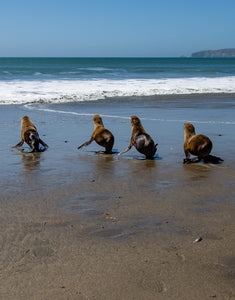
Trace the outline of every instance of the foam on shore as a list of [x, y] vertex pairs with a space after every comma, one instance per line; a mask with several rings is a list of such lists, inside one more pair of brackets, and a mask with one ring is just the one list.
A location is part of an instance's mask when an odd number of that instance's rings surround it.
[[22, 80], [0, 81], [0, 104], [15, 104], [38, 103], [62, 103], [69, 102], [92, 101], [114, 97], [143, 96], [166, 95], [174, 95], [226, 93], [235, 93], [235, 76], [229, 76], [225, 77], [209, 78], [204, 77], [194, 78], [179, 78], [157, 79], [137, 79], [115, 80], [106, 79], [88, 80], [60, 80], [31, 81]]
[[[178, 119], [158, 118], [142, 118], [142, 120], [156, 121], [165, 122], [181, 122], [179, 123], [186, 122], [198, 123], [207, 124], [220, 124], [231, 125], [235, 125], [235, 121], [226, 121], [210, 120], [200, 121], [198, 120]], [[71, 111], [67, 111], [54, 109], [42, 107], [35, 106], [31, 104], [26, 104], [25, 107], [30, 110], [32, 110], [48, 112], [60, 114], [67, 114], [81, 116], [92, 116], [96, 113], [95, 112], [91, 113], [86, 113], [82, 112], [82, 113]], [[125, 119], [129, 121], [130, 117], [118, 115], [110, 114], [99, 114], [103, 117], [110, 118]]]

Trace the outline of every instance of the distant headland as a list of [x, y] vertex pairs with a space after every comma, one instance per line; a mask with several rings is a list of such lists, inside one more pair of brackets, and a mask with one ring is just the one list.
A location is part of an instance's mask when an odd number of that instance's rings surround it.
[[191, 57], [200, 58], [210, 58], [223, 57], [227, 57], [232, 58], [230, 57], [235, 57], [235, 48], [229, 48], [231, 49], [227, 49], [211, 50], [200, 51], [198, 52], [192, 53]]

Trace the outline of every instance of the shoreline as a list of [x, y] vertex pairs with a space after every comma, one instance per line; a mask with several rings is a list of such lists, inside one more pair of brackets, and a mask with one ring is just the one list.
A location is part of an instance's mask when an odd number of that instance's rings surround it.
[[176, 101], [174, 102], [186, 100], [190, 101], [195, 100], [201, 101], [202, 100], [212, 101], [216, 100], [216, 101], [225, 99], [228, 100], [234, 100], [235, 96], [235, 93], [230, 92], [226, 93], [225, 91], [220, 93], [201, 93], [179, 94], [170, 94], [139, 96], [141, 95], [133, 96], [120, 96], [106, 97], [101, 99], [77, 101], [71, 100], [59, 102], [53, 102], [53, 99], [49, 101], [40, 100], [35, 102], [17, 103], [12, 104], [4, 103], [0, 103], [0, 107], [11, 106], [39, 105], [72, 105], [70, 104], [78, 105], [91, 104], [89, 105], [96, 104], [100, 104], [119, 103], [129, 103], [147, 101], [147, 102], [168, 101]]
[[[32, 105], [30, 110], [23, 105], [2, 106], [0, 139], [4, 142], [1, 148], [2, 171], [0, 175], [1, 233], [1, 263], [0, 296], [5, 299], [147, 299], [231, 299], [235, 298], [234, 224], [234, 184], [235, 172], [234, 147], [235, 141], [233, 124], [220, 123], [229, 120], [233, 122], [235, 97], [226, 97], [226, 101], [221, 103], [222, 94], [208, 99], [197, 97], [179, 99], [171, 98], [160, 101], [149, 98], [143, 101], [123, 99], [85, 103], [49, 104]], [[82, 151], [77, 151], [77, 146], [89, 138], [93, 130], [92, 112], [125, 117], [136, 114], [143, 118], [143, 126], [159, 145], [156, 160], [144, 160], [134, 148], [123, 156], [96, 154], [101, 148], [94, 142]], [[196, 132], [210, 136], [214, 145], [212, 154], [223, 157], [224, 162], [218, 165], [204, 164], [184, 165], [182, 116], [206, 123], [196, 123]], [[25, 114], [30, 115], [44, 141], [50, 146], [44, 153], [20, 153], [10, 148], [20, 140], [20, 118]], [[114, 149], [119, 152], [129, 144], [131, 131], [128, 119], [103, 117], [104, 125], [114, 133], [115, 139]], [[159, 121], [152, 118], [174, 119], [178, 122]], [[193, 243], [200, 236], [202, 241]], [[35, 107], [44, 109], [39, 112]], [[213, 120], [217, 123], [207, 123]]]

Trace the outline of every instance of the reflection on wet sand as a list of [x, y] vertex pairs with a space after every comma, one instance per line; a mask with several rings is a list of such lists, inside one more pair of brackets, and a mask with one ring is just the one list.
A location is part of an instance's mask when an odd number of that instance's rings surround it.
[[37, 152], [39, 153], [22, 153], [22, 161], [24, 169], [28, 170], [29, 171], [34, 171], [38, 169], [40, 164], [41, 158], [41, 152]]

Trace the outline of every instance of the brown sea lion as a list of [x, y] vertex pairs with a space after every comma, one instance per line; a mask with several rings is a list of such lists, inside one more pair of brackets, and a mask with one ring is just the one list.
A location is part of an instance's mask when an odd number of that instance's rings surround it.
[[132, 134], [130, 144], [126, 149], [119, 153], [119, 155], [120, 155], [130, 150], [132, 146], [136, 146], [135, 147], [140, 153], [145, 155], [147, 159], [151, 159], [155, 154], [157, 150], [157, 145], [159, 144], [155, 144], [150, 135], [148, 135], [144, 129], [138, 116], [131, 116], [131, 120], [130, 120], [132, 128]]
[[89, 145], [94, 140], [95, 140], [97, 144], [105, 148], [105, 153], [111, 153], [112, 151], [113, 146], [114, 142], [114, 137], [113, 135], [108, 129], [104, 128], [104, 127], [101, 116], [98, 114], [94, 114], [93, 118], [94, 126], [94, 130], [90, 139], [90, 140], [84, 143], [77, 148], [80, 149]]
[[[210, 139], [206, 136], [201, 134], [197, 135], [195, 133], [195, 129], [192, 123], [185, 123], [184, 126], [184, 150], [186, 158], [184, 159], [184, 163], [194, 163], [198, 162], [203, 159], [205, 163], [206, 162], [217, 163], [224, 160], [220, 158], [215, 156], [210, 155], [210, 153], [212, 149], [212, 143]], [[190, 154], [197, 156], [196, 158], [192, 159], [190, 159]]]
[[[35, 126], [32, 122], [30, 118], [28, 116], [24, 116], [21, 120], [21, 141], [14, 147], [21, 147], [25, 141], [28, 144], [32, 150], [31, 152], [40, 152], [45, 151], [48, 147], [48, 145], [40, 139], [38, 132]], [[44, 149], [41, 150], [39, 146], [40, 144], [44, 146]]]

